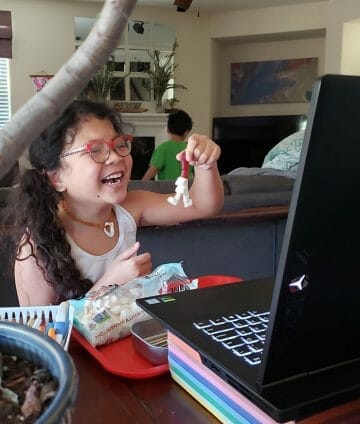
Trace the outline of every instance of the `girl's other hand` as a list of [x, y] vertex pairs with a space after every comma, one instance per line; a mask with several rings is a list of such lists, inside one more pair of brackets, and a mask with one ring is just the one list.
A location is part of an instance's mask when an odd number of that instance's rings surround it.
[[120, 285], [139, 277], [141, 277], [151, 273], [152, 269], [151, 255], [147, 252], [137, 255], [140, 245], [137, 241], [135, 244], [123, 252], [113, 261], [99, 281], [94, 285], [92, 289], [97, 289], [102, 286], [116, 284]]

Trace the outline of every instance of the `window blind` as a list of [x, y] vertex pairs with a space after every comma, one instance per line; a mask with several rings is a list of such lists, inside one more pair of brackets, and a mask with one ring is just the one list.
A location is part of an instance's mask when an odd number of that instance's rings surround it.
[[12, 33], [11, 12], [9, 11], [4, 11], [0, 10], [0, 57], [5, 58], [12, 58]]
[[0, 129], [10, 120], [11, 113], [10, 106], [10, 95], [9, 72], [9, 59], [0, 58]]

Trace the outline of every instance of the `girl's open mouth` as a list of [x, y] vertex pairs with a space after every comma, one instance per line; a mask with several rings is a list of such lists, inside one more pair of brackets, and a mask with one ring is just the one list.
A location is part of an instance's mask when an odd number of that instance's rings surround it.
[[123, 176], [123, 172], [118, 172], [105, 177], [100, 181], [104, 184], [110, 185], [121, 182], [121, 180]]

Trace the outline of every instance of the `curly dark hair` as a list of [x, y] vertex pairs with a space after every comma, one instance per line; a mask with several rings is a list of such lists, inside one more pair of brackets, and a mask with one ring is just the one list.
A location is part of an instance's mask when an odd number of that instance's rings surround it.
[[[83, 278], [70, 253], [71, 249], [66, 237], [65, 231], [58, 217], [58, 206], [61, 196], [51, 185], [46, 172], [58, 169], [61, 165], [60, 156], [66, 144], [72, 144], [81, 123], [84, 118], [90, 115], [100, 119], [109, 119], [118, 133], [122, 133], [122, 122], [119, 114], [104, 104], [83, 100], [75, 100], [71, 104], [56, 121], [51, 124], [31, 145], [29, 149], [29, 157], [33, 169], [26, 170], [21, 176], [19, 184], [11, 193], [4, 217], [8, 237], [10, 235], [16, 247], [13, 257], [13, 264], [16, 260], [25, 260], [30, 256], [34, 257], [43, 274], [46, 281], [55, 290], [57, 303], [67, 299], [79, 297], [86, 293], [92, 286], [93, 282]], [[22, 259], [22, 248], [31, 246], [31, 254]]]

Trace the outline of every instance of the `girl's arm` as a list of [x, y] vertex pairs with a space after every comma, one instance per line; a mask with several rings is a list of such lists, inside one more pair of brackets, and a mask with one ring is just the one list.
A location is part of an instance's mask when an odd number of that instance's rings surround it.
[[[193, 202], [193, 206], [185, 208], [181, 200], [176, 206], [170, 204], [167, 200], [169, 194], [162, 194], [145, 191], [130, 191], [126, 199], [122, 205], [132, 214], [139, 225], [168, 225], [201, 218], [215, 214], [222, 208], [224, 199], [223, 184], [217, 166], [217, 161], [220, 155], [220, 147], [212, 141], [209, 137], [200, 135], [192, 135], [188, 140], [187, 147], [185, 151], [186, 158], [190, 164], [195, 166], [195, 174], [193, 183], [189, 191]], [[178, 159], [181, 159], [183, 152], [178, 155]], [[175, 180], [174, 182], [174, 192], [175, 190]]]
[[[41, 268], [37, 264], [34, 256], [29, 256], [30, 252], [30, 245], [22, 248], [20, 259], [15, 261], [15, 281], [18, 298], [20, 306], [42, 306], [56, 303], [56, 297], [54, 289], [45, 281]], [[150, 273], [152, 269], [151, 256], [148, 252], [140, 255], [135, 255], [141, 245], [137, 242], [132, 246], [117, 257], [109, 267], [105, 270], [104, 274], [94, 285], [91, 290], [99, 289], [100, 287], [115, 284], [122, 284], [136, 278]]]
[[44, 278], [41, 268], [36, 263], [34, 256], [28, 256], [30, 252], [30, 245], [28, 248], [23, 247], [21, 255], [21, 260], [15, 260], [15, 269], [14, 269], [16, 289], [20, 306], [32, 306], [49, 305], [55, 303], [56, 299], [55, 293], [52, 287], [48, 284]]

